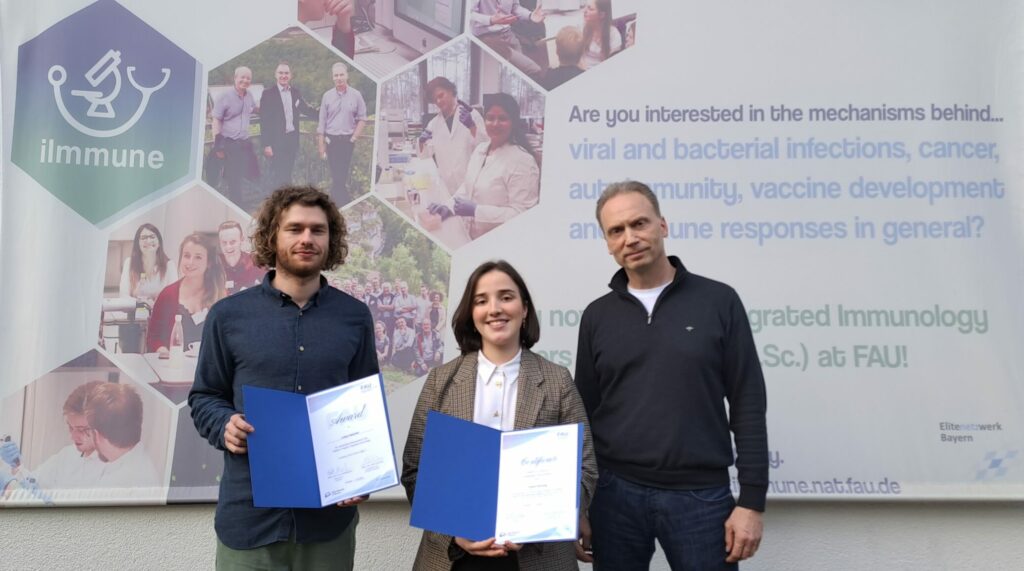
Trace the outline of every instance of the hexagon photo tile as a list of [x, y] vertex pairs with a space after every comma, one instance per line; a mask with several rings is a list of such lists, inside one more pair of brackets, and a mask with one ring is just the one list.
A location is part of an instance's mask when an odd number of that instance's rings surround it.
[[636, 0], [472, 0], [470, 11], [470, 32], [485, 45], [546, 89], [552, 89], [596, 66], [635, 44], [637, 11]]
[[171, 406], [154, 391], [136, 381], [102, 352], [94, 349], [58, 367], [0, 401], [0, 505], [50, 505], [130, 503], [161, 503], [165, 502], [168, 461], [168, 443], [175, 417]]
[[325, 41], [347, 56], [374, 78], [381, 79], [419, 57], [460, 35], [464, 30], [467, 0], [384, 0], [372, 1], [358, 0], [331, 2], [320, 0], [298, 0], [298, 19]]
[[21, 46], [18, 51], [18, 77], [10, 159], [67, 206], [92, 223], [103, 226], [130, 207], [190, 177], [194, 170], [193, 149], [197, 94], [199, 87], [199, 66], [195, 59], [114, 0], [100, 0], [61, 20]]
[[[108, 241], [99, 344], [139, 382], [151, 385], [173, 403], [183, 403], [191, 386], [205, 317], [212, 304], [227, 295], [258, 284], [265, 272], [254, 265], [248, 250], [249, 218], [202, 185], [196, 185], [114, 228]], [[172, 347], [171, 338], [177, 322], [181, 324], [183, 343], [179, 348]]]
[[374, 320], [377, 354], [388, 394], [423, 375], [443, 360], [445, 331], [449, 328], [447, 291], [451, 261], [448, 253], [386, 205], [371, 196], [343, 210], [349, 232], [349, 255], [344, 265], [327, 274], [329, 283], [368, 305]]
[[483, 235], [539, 203], [545, 105], [545, 95], [513, 67], [498, 60], [468, 38], [461, 38], [433, 53], [381, 84], [381, 118], [377, 146], [378, 175], [373, 192], [393, 205], [449, 249], [455, 249]]
[[252, 213], [261, 201], [275, 189], [286, 184], [308, 184], [326, 190], [340, 207], [370, 190], [377, 88], [375, 82], [300, 28], [289, 28], [209, 71], [205, 136], [203, 140], [204, 180], [243, 210]]

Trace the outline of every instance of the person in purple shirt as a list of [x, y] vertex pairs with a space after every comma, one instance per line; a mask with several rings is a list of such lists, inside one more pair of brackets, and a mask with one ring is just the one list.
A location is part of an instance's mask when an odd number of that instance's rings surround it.
[[249, 131], [251, 116], [258, 108], [252, 95], [248, 89], [252, 80], [252, 73], [249, 68], [242, 66], [235, 69], [233, 81], [234, 89], [224, 93], [214, 102], [212, 113], [212, 132], [214, 136], [213, 152], [216, 158], [223, 160], [224, 178], [228, 198], [239, 205], [242, 195], [243, 179], [257, 180], [259, 176], [259, 167], [249, 136]]
[[332, 67], [333, 88], [324, 93], [321, 102], [318, 127], [318, 145], [321, 158], [328, 161], [331, 174], [331, 198], [340, 205], [350, 202], [352, 197], [348, 189], [348, 183], [355, 144], [365, 127], [366, 121], [366, 105], [361, 93], [353, 87], [348, 85], [348, 68], [343, 62], [337, 62]]

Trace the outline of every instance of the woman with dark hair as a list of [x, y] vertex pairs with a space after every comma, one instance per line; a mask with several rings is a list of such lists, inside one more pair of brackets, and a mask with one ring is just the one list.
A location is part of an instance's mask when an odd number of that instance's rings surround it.
[[[402, 481], [411, 502], [414, 495], [427, 414], [433, 410], [505, 431], [572, 423], [584, 423], [585, 431], [582, 464], [580, 513], [586, 512], [597, 482], [597, 466], [585, 410], [568, 371], [530, 351], [540, 336], [539, 322], [530, 293], [518, 272], [506, 261], [490, 261], [479, 266], [471, 275], [452, 320], [452, 326], [462, 356], [430, 371], [416, 406], [403, 457]], [[577, 569], [577, 542], [517, 545], [497, 542], [493, 537], [479, 542], [426, 531], [423, 536], [413, 568], [424, 571], [519, 569], [523, 571]]]
[[583, 14], [584, 25], [583, 30], [583, 42], [586, 47], [579, 64], [580, 68], [586, 70], [601, 62], [622, 49], [622, 38], [618, 29], [612, 25], [612, 17], [611, 0], [588, 0], [584, 7]]
[[202, 325], [211, 306], [225, 296], [225, 275], [215, 241], [199, 233], [192, 233], [184, 238], [179, 249], [179, 274], [183, 277], [162, 290], [154, 303], [147, 333], [147, 348], [149, 352], [167, 354], [176, 315], [181, 315], [185, 347], [201, 339]]
[[520, 108], [514, 97], [506, 93], [484, 94], [484, 122], [489, 141], [478, 146], [470, 158], [464, 181], [454, 195], [452, 207], [434, 202], [427, 210], [444, 220], [453, 215], [463, 217], [470, 239], [475, 239], [538, 203], [539, 197], [539, 167], [528, 140], [524, 123], [520, 116]]
[[153, 301], [163, 288], [177, 280], [177, 272], [164, 251], [162, 235], [155, 225], [144, 222], [137, 230], [134, 237], [130, 256], [124, 260], [119, 286], [119, 296]]

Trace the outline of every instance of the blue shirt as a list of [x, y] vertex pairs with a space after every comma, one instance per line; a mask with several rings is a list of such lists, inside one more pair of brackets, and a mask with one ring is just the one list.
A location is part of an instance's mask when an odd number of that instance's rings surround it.
[[333, 88], [324, 93], [321, 103], [317, 133], [332, 136], [349, 136], [353, 134], [359, 122], [367, 119], [365, 102], [360, 92], [350, 85], [343, 91]]
[[270, 285], [275, 274], [271, 270], [260, 285], [225, 298], [212, 307], [206, 320], [194, 383], [188, 399], [193, 420], [200, 435], [224, 453], [224, 471], [221, 480], [214, 528], [221, 542], [233, 549], [249, 549], [289, 539], [291, 533], [298, 543], [324, 542], [335, 538], [349, 525], [356, 513], [355, 508], [289, 509], [253, 507], [248, 455], [227, 453], [223, 439], [224, 426], [233, 414], [245, 411], [241, 386], [250, 385], [308, 394], [366, 377], [379, 371], [373, 337], [373, 326], [368, 308], [350, 296], [332, 287], [321, 276], [321, 287], [303, 308], [299, 308], [288, 295]]
[[256, 106], [251, 92], [247, 90], [244, 95], [239, 95], [235, 88], [224, 93], [215, 101], [212, 113], [213, 117], [221, 121], [221, 127], [220, 134], [227, 138], [235, 140], [249, 140], [249, 131], [251, 116]]

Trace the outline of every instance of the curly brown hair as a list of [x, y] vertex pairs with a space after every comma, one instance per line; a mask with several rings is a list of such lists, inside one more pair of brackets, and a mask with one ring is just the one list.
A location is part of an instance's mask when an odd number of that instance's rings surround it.
[[348, 246], [346, 238], [348, 233], [345, 221], [338, 208], [329, 195], [312, 186], [306, 186], [285, 186], [276, 190], [262, 202], [254, 220], [256, 227], [251, 237], [253, 262], [262, 267], [271, 268], [276, 266], [276, 237], [282, 213], [288, 208], [296, 203], [306, 206], [322, 208], [328, 218], [329, 245], [322, 269], [330, 271], [343, 264], [348, 252]]

